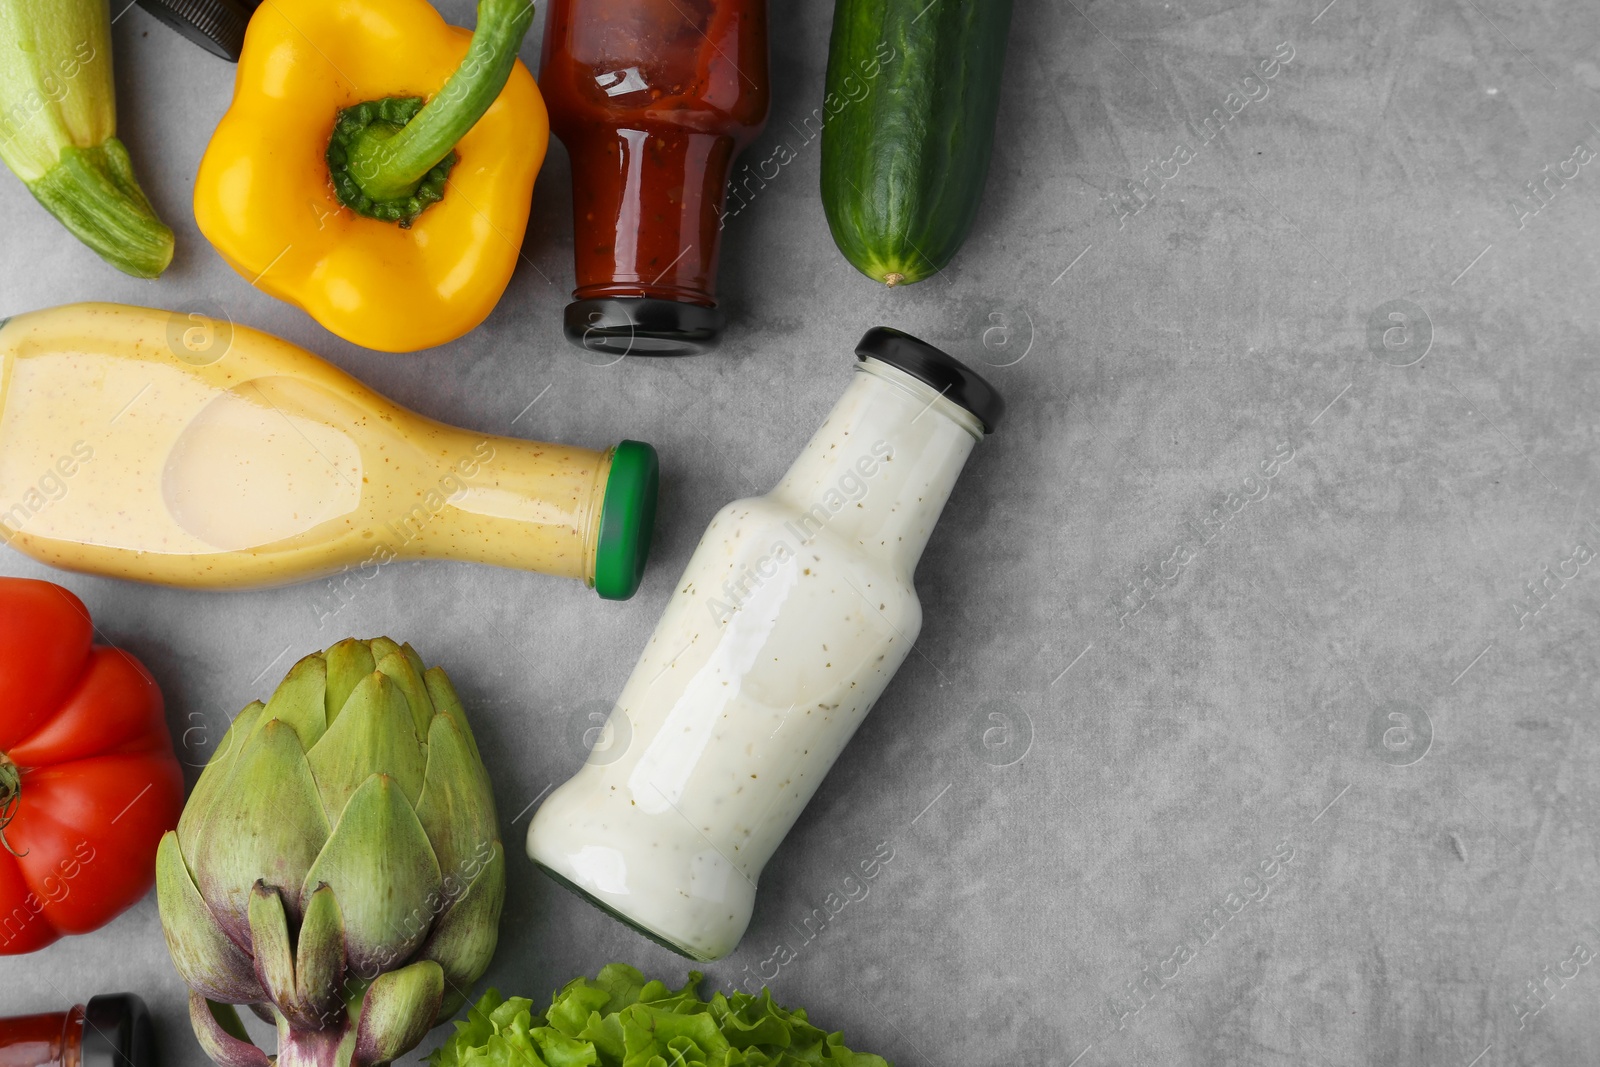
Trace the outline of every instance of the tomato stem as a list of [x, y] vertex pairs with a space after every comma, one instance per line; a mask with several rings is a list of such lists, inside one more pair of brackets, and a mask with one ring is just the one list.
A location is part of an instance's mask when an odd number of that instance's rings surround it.
[[20, 858], [28, 853], [17, 853], [5, 836], [5, 832], [16, 815], [21, 799], [22, 790], [21, 771], [5, 753], [0, 752], [0, 844], [11, 854]]

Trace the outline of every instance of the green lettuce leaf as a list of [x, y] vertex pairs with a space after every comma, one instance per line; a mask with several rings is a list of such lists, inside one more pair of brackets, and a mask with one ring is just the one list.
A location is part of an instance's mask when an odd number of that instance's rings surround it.
[[841, 1033], [829, 1033], [811, 1024], [803, 1009], [788, 1010], [776, 1004], [766, 988], [758, 995], [717, 993], [706, 1002], [697, 993], [703, 975], [691, 971], [687, 983], [677, 991], [625, 964], [615, 963], [604, 967], [594, 979], [579, 976], [557, 992], [543, 1015], [534, 1015], [530, 999], [504, 998], [491, 988], [456, 1026], [456, 1032], [428, 1057], [431, 1067], [891, 1067], [882, 1057], [847, 1049]]

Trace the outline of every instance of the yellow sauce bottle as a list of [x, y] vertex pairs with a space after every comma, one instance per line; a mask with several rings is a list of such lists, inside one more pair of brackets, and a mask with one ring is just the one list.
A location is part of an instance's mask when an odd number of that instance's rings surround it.
[[295, 345], [252, 329], [194, 315], [109, 304], [79, 304], [15, 316], [0, 323], [0, 536], [14, 548], [53, 566], [122, 578], [188, 587], [228, 588], [284, 584], [403, 559], [448, 557], [581, 579], [608, 599], [628, 599], [637, 588], [648, 552], [658, 483], [657, 453], [648, 445], [628, 440], [604, 452], [484, 434], [441, 424], [400, 407], [340, 370]]

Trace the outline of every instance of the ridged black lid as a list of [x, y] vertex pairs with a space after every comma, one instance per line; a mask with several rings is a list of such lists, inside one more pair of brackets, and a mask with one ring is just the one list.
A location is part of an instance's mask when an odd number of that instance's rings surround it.
[[993, 433], [1005, 410], [1005, 403], [999, 392], [981, 376], [953, 357], [938, 348], [899, 330], [881, 326], [870, 329], [863, 337], [856, 350], [859, 359], [873, 358], [896, 368], [939, 390], [942, 395], [972, 413], [982, 424], [986, 433]]
[[702, 354], [716, 349], [725, 325], [725, 315], [719, 309], [664, 299], [643, 297], [581, 299], [568, 304], [564, 313], [564, 333], [572, 343], [588, 350], [621, 356], [678, 356]]
[[142, 999], [132, 993], [93, 997], [85, 1006], [81, 1056], [81, 1067], [157, 1067], [153, 1038], [153, 1030], [148, 1010]]
[[241, 51], [246, 27], [251, 15], [259, 5], [260, 0], [139, 0], [140, 4], [151, 14], [215, 55], [237, 63]]

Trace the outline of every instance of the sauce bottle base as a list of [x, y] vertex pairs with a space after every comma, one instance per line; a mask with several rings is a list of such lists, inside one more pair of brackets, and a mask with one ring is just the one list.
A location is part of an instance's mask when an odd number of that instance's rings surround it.
[[641, 924], [629, 916], [619, 911], [543, 863], [535, 860], [537, 868], [564, 888], [610, 917], [622, 923], [657, 944], [693, 962], [710, 962], [720, 957], [698, 953]]

